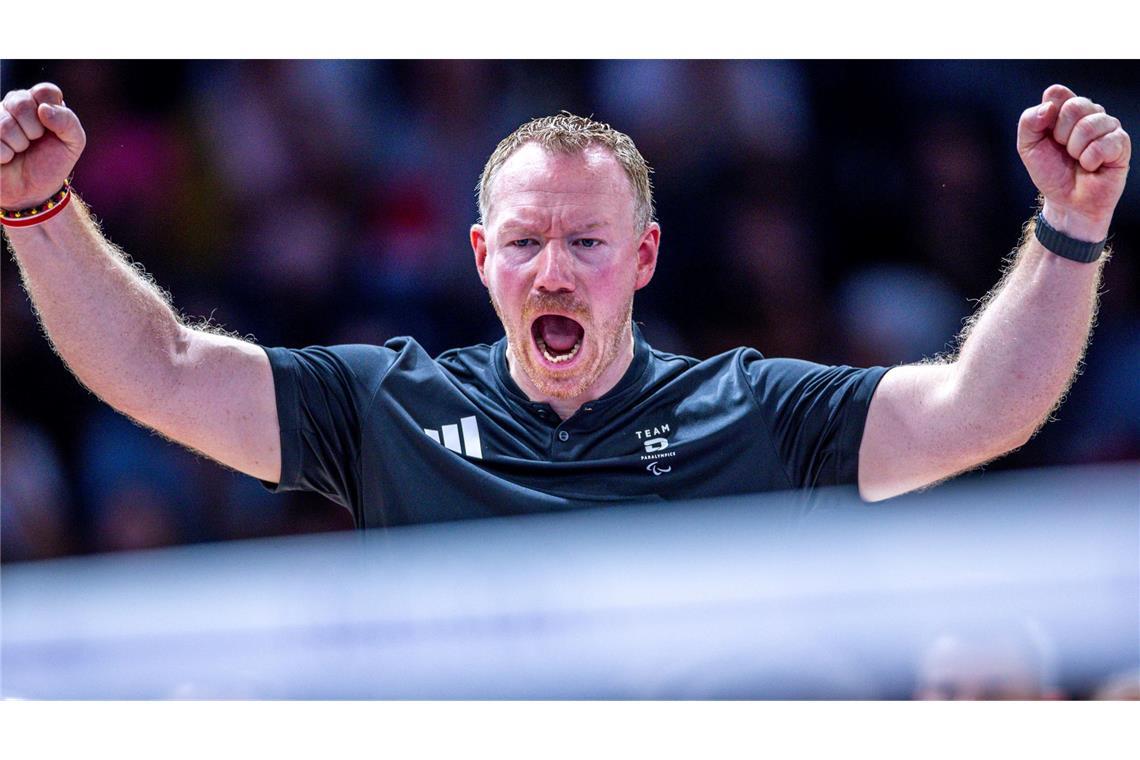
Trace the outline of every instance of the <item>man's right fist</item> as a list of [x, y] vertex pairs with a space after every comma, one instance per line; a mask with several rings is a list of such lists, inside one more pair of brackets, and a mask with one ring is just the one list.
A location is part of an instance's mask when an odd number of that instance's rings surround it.
[[15, 90], [6, 94], [0, 104], [0, 207], [10, 210], [19, 210], [40, 205], [58, 191], [71, 173], [85, 146], [86, 136], [77, 115], [65, 106], [61, 90], [52, 83], [39, 83], [29, 90]]

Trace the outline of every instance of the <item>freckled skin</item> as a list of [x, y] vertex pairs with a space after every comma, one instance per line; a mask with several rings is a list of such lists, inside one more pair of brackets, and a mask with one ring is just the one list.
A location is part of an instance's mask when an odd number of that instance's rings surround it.
[[[512, 378], [532, 400], [549, 403], [562, 418], [570, 417], [582, 404], [603, 395], [617, 384], [633, 359], [631, 319], [634, 292], [650, 282], [656, 262], [661, 229], [654, 222], [643, 230], [635, 229], [635, 201], [632, 186], [620, 164], [607, 149], [595, 146], [575, 155], [554, 154], [532, 142], [521, 147], [501, 167], [492, 185], [485, 224], [472, 226], [471, 239], [477, 267], [508, 338], [508, 362]], [[554, 313], [573, 318], [585, 329], [578, 355], [564, 365], [553, 366], [544, 360], [530, 332], [537, 316]]]

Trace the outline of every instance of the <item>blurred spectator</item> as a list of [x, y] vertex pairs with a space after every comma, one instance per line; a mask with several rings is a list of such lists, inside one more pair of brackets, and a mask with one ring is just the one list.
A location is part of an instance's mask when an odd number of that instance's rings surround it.
[[0, 553], [5, 561], [44, 559], [63, 555], [73, 550], [69, 528], [72, 508], [67, 479], [58, 455], [49, 438], [35, 425], [16, 419], [0, 404], [0, 424], [4, 430], [0, 441]]
[[1133, 701], [1140, 700], [1140, 669], [1134, 668], [1114, 674], [1100, 684], [1094, 693], [1093, 699], [1100, 700], [1126, 700]]
[[887, 365], [919, 361], [947, 351], [953, 346], [962, 322], [970, 313], [970, 304], [959, 298], [933, 274], [916, 266], [879, 265], [856, 272], [843, 282], [835, 300], [845, 346], [843, 362], [856, 366]]
[[88, 505], [90, 522], [94, 528], [94, 550], [99, 551], [150, 548], [201, 539], [199, 532], [204, 526], [203, 482], [194, 476], [192, 463], [195, 456], [175, 444], [167, 442], [105, 406], [92, 413], [85, 428], [81, 430], [82, 474], [79, 482]]
[[818, 355], [827, 338], [825, 330], [829, 320], [811, 229], [798, 209], [787, 202], [739, 204], [727, 212], [727, 249], [729, 253], [717, 275], [723, 287], [714, 295], [733, 304], [733, 320], [713, 324], [701, 343], [714, 353], [741, 345], [755, 347], [766, 355], [798, 357]]
[[797, 161], [803, 158], [813, 132], [813, 119], [804, 71], [798, 64], [788, 61], [733, 61], [724, 63], [727, 83], [730, 89], [730, 122], [733, 130], [724, 149], [732, 155], [742, 150], [750, 154], [787, 161]]
[[[996, 282], [1000, 259], [1016, 246], [1017, 228], [1002, 230], [1000, 194], [985, 191], [1002, 185], [995, 171], [999, 147], [1011, 153], [1012, 140], [991, 140], [979, 120], [984, 114], [941, 113], [919, 124], [909, 146], [910, 158], [914, 167], [913, 189], [917, 193], [915, 238], [924, 262], [962, 294], [978, 299]], [[1030, 196], [1023, 201], [1027, 217], [1033, 200]], [[979, 262], [988, 262], [989, 266], [979, 266]]]
[[937, 636], [921, 655], [914, 698], [926, 700], [1048, 700], [1064, 698], [1056, 682], [1053, 645], [1039, 625], [1028, 619], [988, 628], [948, 630]]

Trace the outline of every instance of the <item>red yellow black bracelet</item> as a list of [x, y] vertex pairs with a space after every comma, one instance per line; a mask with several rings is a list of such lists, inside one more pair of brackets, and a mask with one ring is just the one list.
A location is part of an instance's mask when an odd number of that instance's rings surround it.
[[64, 209], [71, 199], [70, 178], [64, 182], [60, 190], [53, 195], [44, 203], [35, 207], [16, 211], [0, 208], [0, 224], [9, 227], [26, 227], [41, 223], [51, 218]]

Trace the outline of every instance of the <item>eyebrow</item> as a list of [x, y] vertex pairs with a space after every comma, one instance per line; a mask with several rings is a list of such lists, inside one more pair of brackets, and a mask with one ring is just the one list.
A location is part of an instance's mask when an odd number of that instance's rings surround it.
[[[500, 233], [515, 231], [531, 231], [537, 226], [518, 220], [511, 220], [500, 226]], [[607, 226], [609, 222], [600, 221], [596, 221], [580, 227], [571, 228], [574, 233], [578, 233], [590, 231]]]

